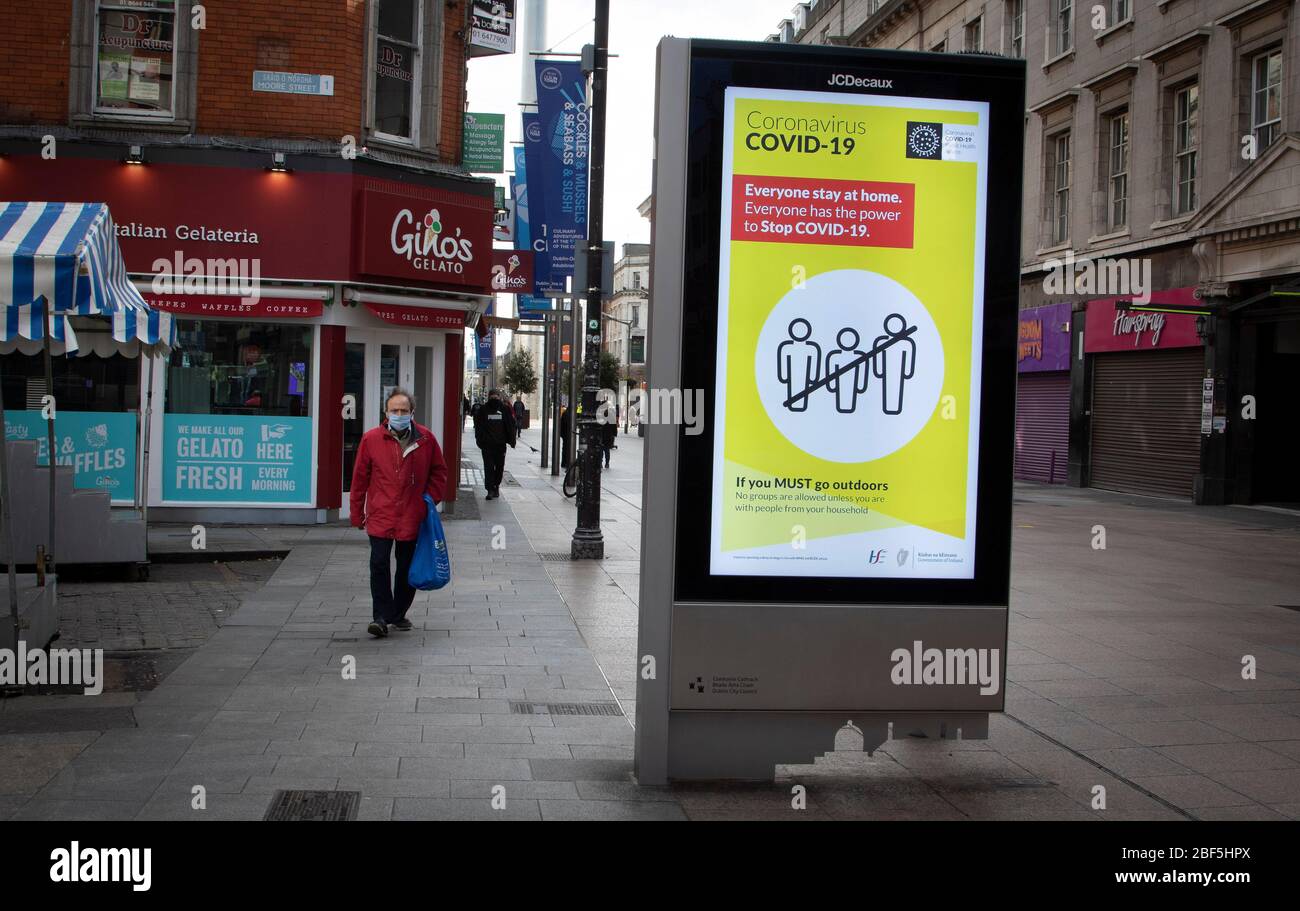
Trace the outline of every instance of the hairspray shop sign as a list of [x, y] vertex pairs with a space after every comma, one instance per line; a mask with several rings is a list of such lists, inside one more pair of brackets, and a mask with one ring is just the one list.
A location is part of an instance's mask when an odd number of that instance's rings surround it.
[[492, 240], [493, 204], [491, 196], [475, 197], [464, 194], [440, 193], [421, 193], [419, 197], [370, 190], [363, 193], [361, 204], [362, 227], [359, 233], [359, 272], [365, 275], [452, 287], [477, 293], [489, 293]]

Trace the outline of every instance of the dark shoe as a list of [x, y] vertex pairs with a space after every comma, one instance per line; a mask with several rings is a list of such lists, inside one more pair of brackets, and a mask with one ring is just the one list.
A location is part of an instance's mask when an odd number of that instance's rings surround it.
[[391, 626], [399, 630], [407, 631], [413, 628], [412, 622], [404, 617], [394, 621]]
[[388, 633], [388, 629], [386, 624], [380, 621], [372, 621], [367, 628], [368, 633], [377, 638], [387, 637]]

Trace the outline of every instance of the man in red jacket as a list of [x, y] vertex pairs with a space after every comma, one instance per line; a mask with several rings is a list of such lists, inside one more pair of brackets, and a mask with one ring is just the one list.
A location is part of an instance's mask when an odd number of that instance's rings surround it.
[[[406, 616], [416, 594], [407, 577], [420, 527], [426, 515], [425, 493], [437, 503], [443, 500], [448, 473], [439, 445], [429, 429], [412, 421], [413, 399], [407, 391], [394, 387], [385, 403], [386, 416], [381, 425], [364, 433], [358, 449], [350, 493], [351, 525], [365, 530], [371, 539], [370, 572], [373, 618], [367, 632], [376, 637], [387, 637], [389, 624], [402, 631], [413, 628]], [[395, 540], [397, 555], [395, 585], [390, 574], [390, 558]]]

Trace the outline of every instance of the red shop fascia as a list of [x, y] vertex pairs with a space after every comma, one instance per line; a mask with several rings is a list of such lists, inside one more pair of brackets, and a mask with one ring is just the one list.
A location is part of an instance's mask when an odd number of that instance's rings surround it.
[[[348, 328], [400, 327], [429, 333], [431, 343], [444, 345], [442, 427], [436, 427], [448, 466], [459, 465], [460, 413], [464, 332], [475, 325], [491, 299], [493, 183], [446, 168], [427, 173], [362, 157], [287, 154], [287, 171], [272, 170], [272, 152], [180, 146], [145, 147], [145, 164], [128, 163], [125, 145], [64, 141], [53, 159], [42, 158], [39, 145], [6, 143], [0, 162], [0, 201], [99, 201], [109, 205], [128, 271], [152, 303], [181, 317], [307, 324], [319, 327], [314, 417], [315, 461], [310, 508], [335, 511], [342, 503], [342, 413], [345, 344]], [[215, 261], [258, 281], [260, 300], [252, 305], [197, 275], [212, 276]], [[153, 277], [182, 270], [192, 276], [188, 284], [156, 284]]]

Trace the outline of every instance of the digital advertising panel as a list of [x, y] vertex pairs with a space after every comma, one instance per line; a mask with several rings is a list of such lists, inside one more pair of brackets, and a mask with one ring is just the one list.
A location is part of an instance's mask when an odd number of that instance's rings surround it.
[[656, 656], [658, 676], [637, 683], [637, 778], [644, 783], [697, 778], [770, 778], [778, 763], [806, 762], [834, 747], [835, 733], [851, 719], [868, 751], [892, 736], [986, 738], [989, 713], [1002, 710], [1006, 691], [1025, 63], [1004, 57], [667, 38], [660, 44], [651, 276], [655, 296], [646, 349], [649, 395], [682, 401], [681, 420], [665, 422], [662, 411], [647, 423], [638, 655]]
[[973, 577], [975, 537], [988, 131], [988, 103], [927, 98], [728, 87], [725, 93], [711, 555], [712, 574], [925, 579]]

